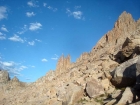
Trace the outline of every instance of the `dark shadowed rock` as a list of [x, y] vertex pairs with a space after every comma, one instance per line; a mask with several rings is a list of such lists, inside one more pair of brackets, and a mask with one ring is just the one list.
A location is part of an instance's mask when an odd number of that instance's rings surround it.
[[136, 78], [136, 65], [138, 58], [139, 57], [135, 57], [135, 58], [129, 60], [123, 63], [115, 69], [112, 73], [112, 79], [111, 80], [112, 84], [118, 87], [125, 87], [130, 86], [135, 84]]

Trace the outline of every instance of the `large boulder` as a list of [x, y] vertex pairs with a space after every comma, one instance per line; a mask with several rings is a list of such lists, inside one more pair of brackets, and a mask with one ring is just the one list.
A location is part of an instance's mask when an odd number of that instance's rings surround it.
[[9, 73], [5, 70], [0, 70], [0, 83], [4, 83], [10, 80]]
[[87, 93], [90, 98], [94, 98], [99, 96], [103, 94], [104, 94], [104, 89], [102, 85], [101, 86], [101, 82], [100, 84], [96, 79], [91, 79], [93, 80], [88, 81], [86, 85], [86, 91]]
[[136, 70], [137, 72], [136, 68], [136, 64], [138, 60], [139, 56], [136, 57], [127, 61], [123, 63], [119, 66], [111, 73], [112, 77], [111, 81], [113, 85], [115, 85], [117, 87], [125, 87], [130, 86], [135, 84], [137, 75], [136, 74]]
[[84, 93], [84, 91], [82, 87], [77, 85], [73, 83], [67, 83], [69, 84], [64, 84], [61, 86], [57, 88], [57, 94], [56, 92], [57, 100], [63, 103], [63, 105], [72, 105], [77, 102], [83, 97]]
[[84, 92], [82, 88], [83, 87], [77, 86], [71, 91], [69, 90], [68, 94], [67, 95], [67, 102], [68, 104], [66, 105], [71, 105], [79, 101], [83, 96]]
[[134, 93], [133, 89], [132, 89], [129, 87], [127, 87], [122, 95], [122, 97], [117, 104], [118, 105], [124, 105], [132, 103], [133, 99], [133, 95]]

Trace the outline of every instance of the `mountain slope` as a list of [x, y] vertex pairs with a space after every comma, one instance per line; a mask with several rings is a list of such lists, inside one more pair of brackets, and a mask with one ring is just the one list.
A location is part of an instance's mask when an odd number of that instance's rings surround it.
[[[113, 105], [108, 103], [108, 101], [103, 101], [103, 99], [107, 99], [111, 96], [113, 97], [113, 94], [117, 94], [117, 92], [121, 94], [123, 93], [123, 90], [115, 90], [119, 83], [118, 77], [113, 76], [116, 75], [118, 76], [115, 71], [117, 67], [119, 68], [122, 64], [125, 65], [125, 62], [131, 59], [137, 61], [132, 64], [136, 63], [139, 58], [140, 50], [140, 19], [135, 22], [130, 13], [123, 12], [118, 19], [115, 24], [113, 29], [106, 34], [101, 38], [93, 49], [88, 53], [84, 53], [79, 57], [75, 63], [70, 63], [70, 56], [64, 57], [63, 55], [59, 60], [55, 71], [50, 71], [43, 77], [42, 77], [35, 82], [30, 84], [19, 85], [15, 86], [11, 80], [7, 80], [5, 84], [1, 85], [0, 89], [1, 93], [0, 104], [9, 105], [66, 105], [83, 105], [84, 102], [87, 105], [101, 105], [107, 103], [109, 105]], [[121, 103], [123, 99], [120, 100], [121, 96], [120, 98], [112, 98], [110, 101], [117, 100], [113, 102]], [[125, 85], [126, 91], [125, 92], [131, 90], [128, 88], [126, 88], [129, 85]], [[132, 88], [136, 80], [136, 76], [134, 81], [131, 85]], [[120, 75], [119, 78], [121, 81], [124, 76], [123, 74], [122, 77]], [[10, 81], [12, 84], [9, 85]], [[120, 82], [123, 84], [123, 81]], [[114, 83], [118, 83], [117, 85]], [[13, 80], [17, 81], [16, 79]]]

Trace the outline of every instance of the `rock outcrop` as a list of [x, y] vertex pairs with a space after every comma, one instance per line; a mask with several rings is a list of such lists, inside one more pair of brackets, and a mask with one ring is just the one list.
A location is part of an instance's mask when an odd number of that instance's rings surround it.
[[67, 69], [68, 70], [70, 68], [71, 64], [70, 59], [70, 55], [69, 55], [65, 58], [63, 54], [59, 59], [56, 67], [56, 75], [60, 75], [61, 73], [65, 73]]
[[0, 105], [84, 105], [82, 104], [89, 105], [118, 105], [135, 104], [139, 104], [140, 92], [140, 32], [140, 19], [136, 22], [129, 13], [123, 12], [119, 18], [116, 22], [113, 29], [103, 36], [92, 50], [91, 52], [84, 53], [79, 57], [75, 63], [70, 63], [70, 56], [65, 57], [63, 56], [59, 58], [57, 65], [56, 70], [51, 70], [44, 76], [40, 78], [35, 82], [28, 84], [20, 82], [16, 77], [10, 80], [8, 74], [4, 71], [0, 71], [0, 87]]
[[4, 70], [0, 70], [0, 83], [4, 83], [9, 81], [10, 80], [9, 73], [8, 72]]

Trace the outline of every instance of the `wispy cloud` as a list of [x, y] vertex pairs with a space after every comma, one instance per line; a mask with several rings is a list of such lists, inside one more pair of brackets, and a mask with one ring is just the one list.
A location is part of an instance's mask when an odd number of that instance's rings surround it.
[[83, 15], [82, 11], [73, 11], [73, 12], [69, 9], [67, 7], [66, 12], [68, 15], [68, 16], [72, 16], [76, 19], [83, 19]]
[[26, 16], [29, 17], [35, 16], [35, 13], [33, 12], [26, 12]]
[[33, 40], [32, 42], [28, 42], [29, 45], [34, 46], [35, 44], [35, 42]]
[[28, 68], [27, 66], [23, 66], [23, 65], [19, 67], [19, 69], [20, 71]]
[[2, 40], [6, 39], [6, 35], [0, 32], [0, 40]]
[[40, 61], [45, 62], [49, 61], [48, 60], [44, 58]]
[[1, 62], [4, 66], [9, 67], [11, 67], [15, 65], [15, 63], [13, 62]]
[[75, 11], [71, 14], [73, 14], [74, 18], [79, 19], [83, 18], [82, 17], [82, 12], [80, 11]]
[[81, 8], [81, 6], [76, 6], [74, 7], [76, 10]]
[[35, 41], [39, 42], [43, 42], [41, 40], [37, 39], [35, 39]]
[[56, 54], [55, 53], [54, 57], [50, 58], [53, 60], [57, 60], [59, 56]]
[[1, 30], [7, 32], [8, 32], [7, 28], [4, 26], [6, 25], [2, 25]]
[[5, 70], [7, 70], [10, 74], [11, 75], [16, 76], [14, 75], [19, 76], [21, 75], [20, 72], [21, 71], [28, 68], [28, 67], [25, 66], [20, 64], [21, 63], [17, 63], [12, 61], [7, 61], [9, 62], [5, 61], [7, 62], [0, 61], [0, 69]]
[[30, 25], [29, 30], [34, 31], [40, 29], [41, 29], [42, 26], [41, 23], [35, 22], [37, 23], [30, 23]]
[[47, 5], [47, 3], [43, 3], [43, 6], [46, 7]]
[[46, 7], [54, 12], [55, 12], [59, 9], [55, 8], [54, 8], [50, 6]]
[[33, 7], [39, 7], [36, 3], [36, 1], [28, 1], [27, 4], [28, 6]]
[[0, 6], [0, 20], [1, 20], [5, 18], [7, 18], [7, 8], [3, 6]]
[[35, 66], [30, 66], [33, 68], [35, 68]]
[[24, 34], [28, 29], [27, 30], [27, 25], [24, 25], [22, 29], [21, 27], [21, 31], [16, 32], [19, 34]]
[[24, 43], [24, 40], [17, 35], [15, 33], [15, 35], [9, 38], [8, 39], [12, 41]]

